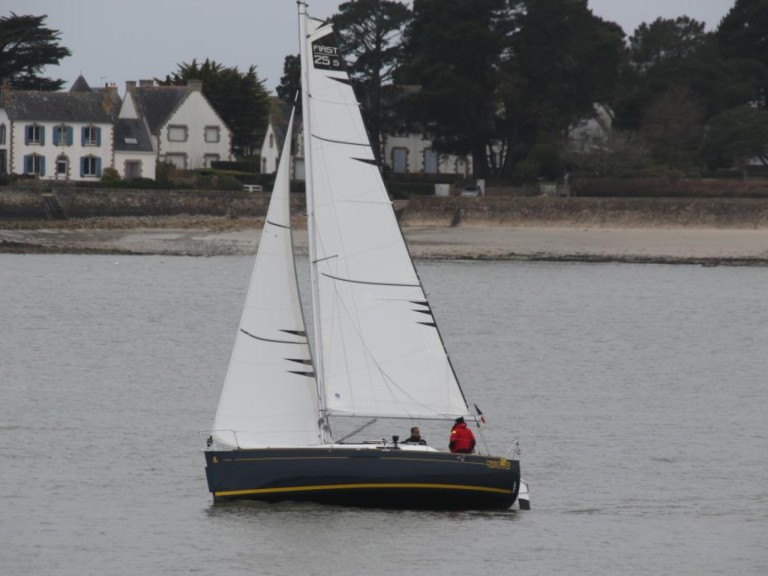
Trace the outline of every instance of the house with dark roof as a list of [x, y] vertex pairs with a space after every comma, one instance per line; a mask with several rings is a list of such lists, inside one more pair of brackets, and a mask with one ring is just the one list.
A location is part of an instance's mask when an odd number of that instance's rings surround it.
[[115, 86], [92, 89], [81, 75], [67, 92], [18, 91], [5, 86], [0, 93], [0, 173], [24, 174], [43, 179], [82, 181], [99, 179], [107, 167], [114, 168], [123, 179], [139, 177], [155, 179], [157, 162], [166, 162], [182, 169], [209, 167], [214, 160], [231, 160], [231, 131], [204, 97], [201, 81], [190, 81], [187, 86], [158, 86], [152, 81], [128, 82], [124, 98], [120, 99]]
[[118, 118], [116, 146], [116, 169], [125, 178], [135, 167], [122, 160], [123, 153], [143, 154], [151, 154], [157, 162], [169, 163], [180, 169], [193, 169], [209, 167], [214, 160], [232, 160], [231, 147], [232, 134], [230, 129], [202, 94], [202, 82], [198, 80], [189, 81], [186, 86], [159, 86], [149, 79], [138, 82], [127, 82], [126, 92]]
[[84, 79], [74, 84], [71, 92], [16, 91], [4, 86], [0, 92], [0, 173], [10, 173], [32, 175], [40, 178], [68, 180], [94, 180], [100, 178], [104, 168], [111, 166], [113, 161], [113, 132], [121, 101], [114, 86], [91, 91]]

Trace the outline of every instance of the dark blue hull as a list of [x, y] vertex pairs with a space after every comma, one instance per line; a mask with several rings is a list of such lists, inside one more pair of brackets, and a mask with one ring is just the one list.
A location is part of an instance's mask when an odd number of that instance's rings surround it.
[[249, 499], [269, 502], [286, 501], [307, 501], [330, 504], [385, 508], [461, 510], [474, 509], [508, 509], [516, 500], [520, 484], [519, 461], [495, 457], [440, 452], [374, 448], [335, 447], [324, 448], [272, 448], [228, 451], [206, 451], [206, 472], [209, 488], [215, 500]]

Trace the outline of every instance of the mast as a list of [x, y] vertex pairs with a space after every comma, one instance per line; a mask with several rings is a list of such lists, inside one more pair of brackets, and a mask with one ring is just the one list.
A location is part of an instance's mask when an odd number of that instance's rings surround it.
[[325, 392], [325, 377], [323, 367], [323, 360], [319, 306], [318, 298], [317, 259], [313, 185], [313, 172], [311, 138], [311, 118], [309, 84], [309, 60], [310, 56], [307, 52], [307, 40], [308, 36], [307, 25], [307, 3], [300, 0], [297, 2], [299, 13], [300, 31], [300, 56], [303, 134], [307, 222], [309, 263], [310, 263], [310, 287], [312, 307], [314, 354], [316, 379], [318, 391], [320, 413], [325, 421], [322, 427], [322, 436], [324, 442], [328, 441], [328, 425], [326, 413]]

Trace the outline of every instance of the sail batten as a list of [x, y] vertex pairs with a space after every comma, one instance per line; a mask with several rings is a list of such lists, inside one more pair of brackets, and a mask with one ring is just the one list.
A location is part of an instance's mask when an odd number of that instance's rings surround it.
[[312, 137], [318, 140], [335, 144], [340, 144], [354, 146], [368, 147], [370, 143], [366, 142], [356, 142], [340, 140], [336, 140], [328, 138], [326, 138], [313, 134]]

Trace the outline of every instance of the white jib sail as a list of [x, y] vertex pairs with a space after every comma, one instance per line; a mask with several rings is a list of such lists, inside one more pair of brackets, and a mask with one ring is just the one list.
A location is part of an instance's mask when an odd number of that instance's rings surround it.
[[330, 414], [381, 417], [452, 418], [469, 413], [400, 230], [372, 150], [331, 26], [309, 20], [305, 48], [309, 64], [303, 111], [311, 132], [305, 139], [311, 147], [311, 173], [314, 225], [309, 237], [314, 246], [319, 308], [319, 317], [325, 406]]
[[304, 321], [301, 309], [294, 262], [290, 217], [289, 176], [292, 117], [287, 132], [246, 300], [215, 419], [213, 436], [216, 443], [246, 448], [315, 445], [320, 443], [318, 396]]

